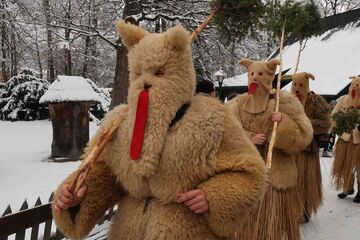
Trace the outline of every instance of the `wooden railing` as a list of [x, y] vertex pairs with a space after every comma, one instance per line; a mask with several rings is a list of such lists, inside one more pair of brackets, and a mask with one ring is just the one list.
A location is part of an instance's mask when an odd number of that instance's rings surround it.
[[[49, 202], [43, 205], [39, 197], [36, 202], [34, 207], [29, 209], [27, 201], [25, 200], [20, 208], [19, 212], [13, 213], [10, 204], [7, 208], [0, 219], [0, 240], [8, 240], [9, 236], [15, 235], [15, 240], [22, 240], [26, 239], [35, 240], [41, 239], [48, 240], [55, 240], [64, 238], [62, 234], [56, 228], [52, 218], [51, 209], [51, 202], [53, 197], [53, 193], [50, 197]], [[108, 210], [104, 216], [99, 222], [98, 225], [101, 225], [110, 220], [113, 215], [115, 211], [113, 207]], [[93, 235], [97, 233], [95, 232]]]

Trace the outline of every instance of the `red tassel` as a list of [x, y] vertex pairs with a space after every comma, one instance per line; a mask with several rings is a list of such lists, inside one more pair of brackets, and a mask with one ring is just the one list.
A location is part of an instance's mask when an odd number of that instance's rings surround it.
[[142, 90], [138, 98], [137, 108], [135, 122], [133, 132], [130, 149], [130, 155], [132, 159], [132, 160], [136, 160], [139, 158], [141, 151], [143, 143], [145, 130], [147, 119], [148, 110], [149, 96], [149, 91], [145, 89], [143, 90]]

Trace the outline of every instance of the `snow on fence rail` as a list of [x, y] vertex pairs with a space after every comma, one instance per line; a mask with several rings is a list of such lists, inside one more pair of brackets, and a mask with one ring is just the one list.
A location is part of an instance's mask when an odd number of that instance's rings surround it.
[[[0, 240], [8, 240], [8, 238], [18, 240], [22, 240], [26, 239], [35, 240], [41, 239], [48, 240], [58, 240], [64, 238], [61, 232], [57, 229], [53, 223], [53, 218], [51, 212], [51, 202], [53, 198], [53, 194], [52, 192], [48, 203], [42, 204], [40, 197], [37, 200], [34, 207], [29, 209], [27, 201], [25, 200], [20, 208], [19, 212], [13, 213], [10, 204], [0, 218]], [[100, 220], [98, 224], [90, 234], [89, 233], [88, 239], [94, 240], [95, 239], [105, 239], [108, 227], [106, 225], [114, 214], [116, 210], [116, 205], [115, 207], [110, 208]], [[29, 237], [27, 233], [31, 232]]]

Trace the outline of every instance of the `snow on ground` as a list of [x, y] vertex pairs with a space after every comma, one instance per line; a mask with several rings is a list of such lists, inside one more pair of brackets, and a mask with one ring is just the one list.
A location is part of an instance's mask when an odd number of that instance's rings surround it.
[[[48, 201], [51, 192], [55, 190], [59, 183], [68, 175], [79, 166], [79, 162], [56, 163], [46, 161], [51, 152], [52, 132], [51, 122], [47, 120], [42, 121], [18, 122], [0, 121], [0, 217], [10, 203], [13, 211], [18, 211], [23, 201], [27, 199], [30, 207], [34, 205], [37, 198], [40, 196], [43, 203]], [[90, 123], [90, 135], [92, 135], [97, 128], [96, 124]]]
[[[43, 201], [47, 201], [50, 194], [65, 177], [78, 167], [79, 162], [59, 163], [47, 162], [46, 159], [50, 154], [52, 133], [51, 122], [47, 120], [43, 121], [23, 122], [12, 122], [0, 121], [0, 216], [9, 203], [13, 210], [17, 211], [24, 200], [28, 199], [30, 207], [35, 203], [37, 197], [40, 196]], [[329, 181], [331, 167], [333, 160], [330, 158], [321, 158], [322, 168], [325, 201], [317, 216], [311, 219], [309, 223], [302, 226], [301, 230], [304, 239], [317, 240], [334, 240], [339, 239], [343, 240], [358, 239], [360, 235], [360, 205], [352, 202], [352, 197], [344, 200], [337, 199], [336, 192]], [[93, 135], [98, 126], [90, 123], [90, 135]]]
[[324, 203], [315, 217], [311, 219], [309, 223], [302, 225], [302, 233], [303, 239], [314, 240], [350, 240], [359, 239], [360, 233], [360, 204], [354, 203], [352, 200], [355, 195], [352, 196], [345, 199], [340, 199], [335, 195], [339, 192], [335, 190], [330, 181], [331, 167], [334, 159], [328, 158], [321, 158], [322, 171], [323, 183], [325, 192], [324, 193]]

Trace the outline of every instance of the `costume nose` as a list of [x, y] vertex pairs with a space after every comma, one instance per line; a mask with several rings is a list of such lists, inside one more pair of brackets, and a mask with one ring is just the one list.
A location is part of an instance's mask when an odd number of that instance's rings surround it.
[[257, 79], [255, 78], [252, 80], [255, 82], [257, 82]]
[[296, 90], [296, 94], [299, 94], [300, 93], [299, 90]]

